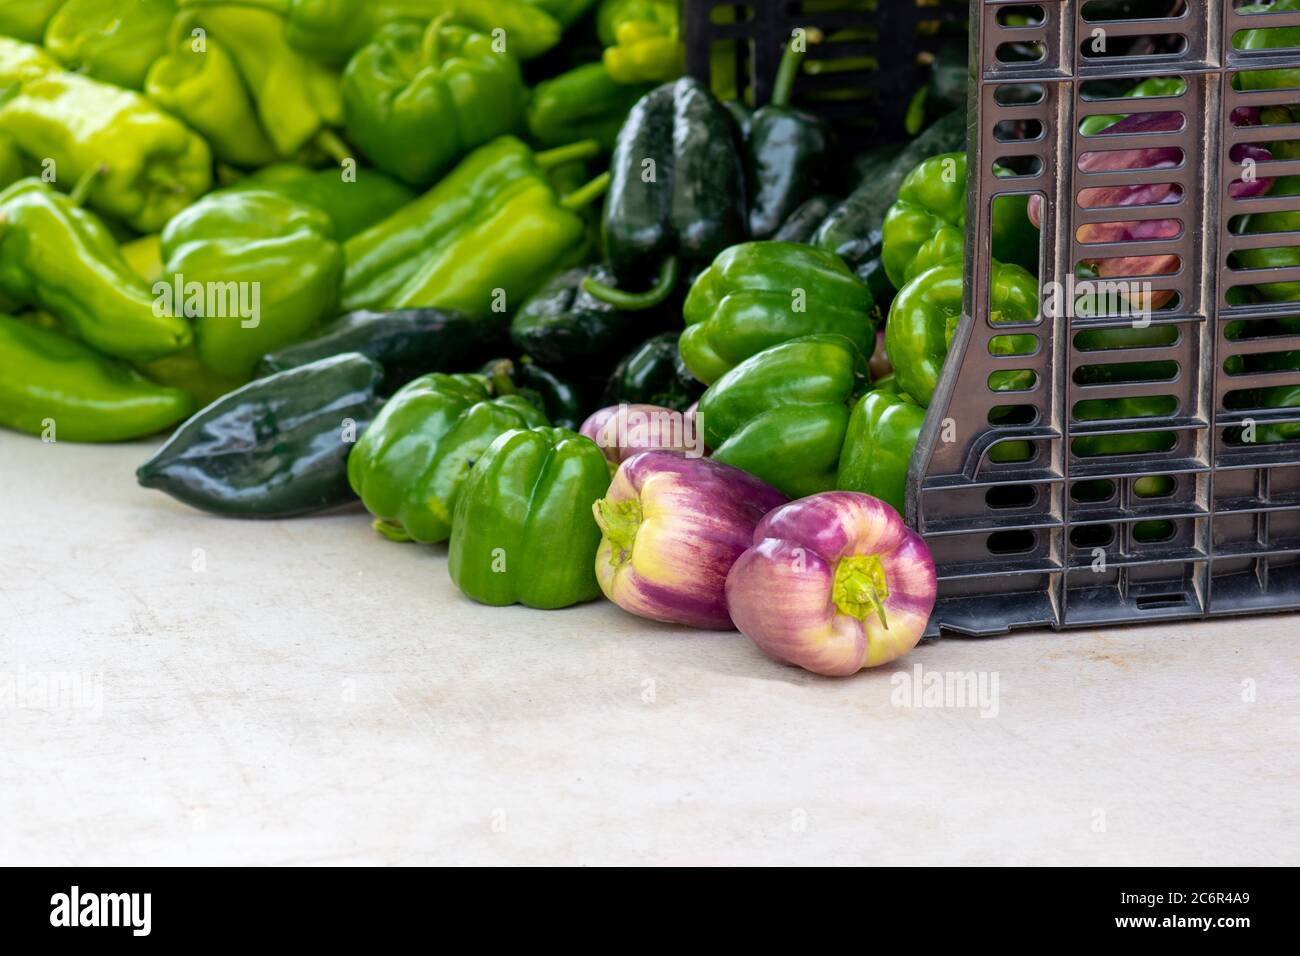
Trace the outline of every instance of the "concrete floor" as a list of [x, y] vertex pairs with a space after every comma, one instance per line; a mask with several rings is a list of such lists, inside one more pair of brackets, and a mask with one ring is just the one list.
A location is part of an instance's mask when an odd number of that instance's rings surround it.
[[[59, 446], [0, 432], [0, 864], [248, 863], [1298, 864], [1300, 772], [1300, 638], [1295, 617], [928, 644], [894, 666], [846, 680], [824, 680], [768, 661], [740, 634], [701, 634], [638, 621], [605, 602], [559, 612], [480, 608], [460, 596], [446, 577], [444, 551], [382, 541], [359, 512], [268, 524], [211, 518], [134, 485], [132, 471], [153, 446]], [[983, 698], [964, 701], [954, 687], [925, 707], [928, 682], [973, 672]]]

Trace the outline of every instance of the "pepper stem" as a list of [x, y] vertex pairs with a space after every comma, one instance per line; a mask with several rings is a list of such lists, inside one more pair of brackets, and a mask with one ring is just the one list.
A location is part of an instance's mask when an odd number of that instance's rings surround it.
[[598, 281], [589, 275], [582, 280], [582, 289], [593, 297], [622, 311], [640, 311], [656, 307], [665, 301], [674, 291], [678, 283], [681, 264], [675, 255], [664, 260], [658, 278], [653, 286], [644, 292], [636, 293], [618, 289]]
[[107, 173], [108, 169], [107, 165], [99, 164], [89, 169], [81, 176], [68, 196], [73, 205], [80, 206], [84, 204], [99, 177]]
[[644, 518], [639, 498], [630, 498], [619, 501], [613, 501], [604, 497], [593, 504], [593, 515], [602, 534], [611, 544], [611, 564], [616, 566], [630, 561], [638, 529]]
[[[797, 42], [797, 36], [792, 36], [786, 47], [779, 64], [773, 88], [770, 104], [779, 107], [788, 106], [791, 99], [793, 86], [806, 52], [804, 45]], [[823, 34], [814, 28], [804, 28], [803, 38], [808, 42], [820, 42]]]
[[591, 158], [599, 154], [601, 150], [599, 142], [595, 140], [583, 140], [575, 143], [545, 151], [534, 153], [534, 160], [541, 169], [546, 170], [574, 161]]
[[878, 555], [852, 555], [840, 559], [836, 567], [832, 593], [833, 601], [839, 611], [864, 621], [873, 614], [879, 617], [885, 629], [889, 628], [884, 602], [889, 598], [888, 581], [883, 563]]
[[560, 198], [559, 202], [562, 207], [569, 210], [576, 210], [581, 209], [604, 195], [610, 185], [611, 173], [607, 171], [583, 186]]
[[512, 362], [507, 358], [494, 363], [488, 371], [484, 373], [487, 378], [490, 391], [493, 396], [502, 396], [515, 394], [517, 389], [511, 376]]
[[352, 158], [352, 152], [347, 145], [332, 129], [322, 128], [314, 139], [315, 144], [340, 165]]
[[447, 23], [450, 13], [445, 13], [430, 21], [423, 35], [421, 45], [423, 58], [426, 62], [437, 65], [440, 53], [440, 42], [441, 28]]

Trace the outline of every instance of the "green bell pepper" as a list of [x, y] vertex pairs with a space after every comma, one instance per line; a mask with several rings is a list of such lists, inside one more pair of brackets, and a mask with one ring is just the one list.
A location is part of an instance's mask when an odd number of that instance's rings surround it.
[[262, 355], [305, 337], [316, 324], [335, 315], [344, 266], [341, 246], [333, 240], [333, 226], [322, 211], [269, 192], [251, 190], [208, 196], [173, 219], [162, 234], [162, 254], [165, 262], [163, 289], [171, 294], [173, 311], [195, 318], [197, 350], [205, 366], [225, 375], [246, 378]]
[[323, 511], [355, 500], [347, 478], [347, 456], [383, 403], [375, 394], [383, 373], [377, 363], [352, 352], [256, 380], [221, 398], [186, 421], [153, 456], [136, 470], [140, 486], [157, 489], [195, 508], [230, 517], [281, 518]]
[[292, 48], [287, 41], [285, 20], [266, 10], [226, 3], [215, 6], [181, 0], [181, 25], [202, 28], [231, 55], [254, 102], [262, 126], [280, 157], [291, 158], [311, 142], [324, 147], [336, 161], [347, 158], [347, 148], [337, 141], [330, 128], [343, 125], [343, 109], [338, 73]]
[[343, 298], [344, 310], [419, 307], [447, 308], [484, 318], [523, 303], [553, 273], [586, 250], [586, 228], [581, 218], [571, 207], [593, 200], [603, 186], [599, 179], [592, 189], [561, 201], [546, 179], [546, 169], [591, 154], [599, 148], [593, 142], [535, 154], [522, 142], [507, 135], [474, 150], [429, 191], [383, 221], [346, 242], [347, 267]]
[[[1258, 18], [1261, 28], [1239, 31], [1233, 38], [1233, 44], [1236, 49], [1244, 51], [1254, 51], [1283, 48], [1290, 49], [1300, 45], [1300, 27], [1269, 27], [1269, 16], [1263, 15]], [[1281, 89], [1293, 89], [1300, 85], [1300, 68], [1261, 70], [1244, 70], [1234, 75], [1234, 81], [1242, 91]], [[1237, 13], [1246, 14], [1262, 14], [1300, 11], [1300, 3], [1295, 0], [1275, 0], [1270, 4], [1257, 4], [1238, 8]]]
[[612, 150], [627, 116], [636, 103], [649, 90], [646, 84], [620, 84], [612, 78], [602, 63], [593, 63], [580, 66], [560, 75], [543, 81], [534, 88], [526, 113], [528, 129], [533, 139], [543, 146], [554, 147], [586, 139], [596, 140], [604, 150]]
[[12, 38], [30, 43], [39, 43], [43, 40], [48, 23], [67, 0], [0, 0], [0, 36]]
[[186, 321], [156, 311], [156, 299], [146, 281], [136, 274], [123, 258], [113, 237], [97, 218], [78, 207], [78, 196], [67, 197], [35, 178], [19, 180], [0, 193], [0, 291], [18, 301], [51, 312], [76, 336], [105, 354], [136, 361], [148, 361], [183, 349], [192, 338]]
[[118, 218], [139, 232], [153, 232], [212, 186], [211, 153], [201, 136], [139, 94], [64, 71], [28, 77], [0, 107], [0, 131], [9, 134], [32, 163], [52, 162], [60, 180], [76, 182], [88, 173], [97, 172], [86, 201], [104, 214]]
[[6, 188], [26, 175], [26, 163], [22, 154], [13, 138], [7, 134], [0, 134], [0, 189]]
[[404, 21], [386, 25], [350, 60], [343, 75], [342, 90], [346, 128], [350, 139], [376, 167], [412, 185], [429, 185], [468, 151], [517, 128], [528, 96], [518, 64], [511, 55], [497, 52], [490, 37], [438, 19], [424, 25]]
[[8, 37], [0, 36], [0, 94], [7, 95], [9, 87], [52, 73], [61, 72], [62, 66], [48, 53], [42, 47]]
[[194, 41], [188, 38], [180, 40], [154, 61], [145, 78], [144, 87], [147, 96], [207, 138], [216, 160], [242, 167], [259, 167], [276, 160], [276, 151], [258, 118], [255, 105], [243, 83], [233, 58], [215, 38], [208, 37], [198, 50]]
[[66, 68], [105, 82], [137, 90], [142, 89], [150, 64], [165, 52], [169, 27], [176, 12], [175, 0], [67, 0], [49, 21], [44, 37], [44, 45]]
[[[960, 262], [949, 262], [922, 273], [904, 285], [893, 302], [886, 328], [886, 348], [900, 388], [924, 408], [932, 400], [954, 334], [962, 315], [964, 275]], [[1032, 276], [1019, 266], [994, 262], [990, 279], [990, 322], [995, 323], [1030, 323], [1038, 316], [1038, 284]], [[1009, 334], [995, 337], [991, 345], [992, 354], [1019, 355], [1034, 352], [1034, 336]], [[1025, 387], [1029, 373], [1017, 371], [995, 372], [990, 384], [996, 390], [1015, 390]]]
[[187, 391], [155, 385], [126, 364], [106, 357], [59, 332], [0, 314], [0, 425], [55, 441], [110, 442], [143, 437], [169, 427], [193, 413], [195, 400]]
[[403, 208], [414, 199], [416, 194], [406, 186], [375, 170], [363, 167], [347, 172], [337, 169], [317, 170], [294, 163], [279, 163], [261, 169], [223, 189], [222, 193], [252, 190], [274, 193], [288, 199], [317, 208], [330, 217], [337, 241], [344, 242]]
[[[1186, 78], [1179, 76], [1164, 76], [1162, 77], [1149, 77], [1134, 86], [1123, 95], [1127, 98], [1135, 98], [1173, 96], [1180, 94], [1186, 87]], [[1123, 119], [1130, 114], [1106, 114], [1085, 117], [1079, 124], [1080, 133], [1085, 136], [1096, 135]], [[1300, 31], [1297, 31], [1297, 40], [1300, 40]]]
[[868, 384], [867, 360], [852, 341], [840, 335], [823, 333], [792, 339], [751, 356], [708, 387], [698, 405], [706, 445], [713, 450], [713, 459], [745, 470], [795, 499], [834, 489], [841, 449], [844, 445], [853, 404]]
[[684, 368], [679, 349], [679, 332], [665, 332], [650, 338], [625, 356], [610, 375], [601, 401], [601, 405], [632, 404], [650, 404], [684, 412], [702, 396], [705, 387]]
[[374, 528], [393, 541], [442, 542], [450, 536], [456, 500], [472, 467], [497, 437], [506, 431], [547, 425], [542, 411], [517, 394], [491, 398], [486, 377], [478, 375], [432, 373], [411, 381], [393, 395], [350, 453], [347, 474], [352, 488], [375, 518]]
[[673, 0], [606, 0], [597, 11], [597, 33], [606, 48], [603, 58], [605, 66], [616, 81], [625, 83], [668, 82], [685, 72], [685, 57], [678, 6]]
[[768, 241], [744, 243], [724, 251], [695, 281], [683, 306], [683, 317], [687, 325], [679, 344], [685, 364], [696, 379], [709, 385], [745, 359], [783, 341], [821, 332], [844, 334], [866, 355], [874, 349], [875, 326], [871, 318], [872, 296], [836, 254], [802, 244]]
[[[882, 258], [889, 280], [899, 289], [921, 272], [961, 255], [964, 244], [966, 205], [966, 157], [964, 153], [950, 153], [929, 158], [914, 169], [901, 184], [897, 200], [890, 208], [884, 220]], [[1032, 272], [1037, 272], [1040, 236], [1028, 216], [1028, 196], [1002, 197], [993, 205], [992, 255], [999, 261], [1019, 265]]]
[[594, 442], [567, 429], [544, 427], [506, 432], [495, 440], [475, 465], [460, 494], [454, 516], [448, 559], [450, 578], [466, 595], [481, 603], [499, 606], [520, 603], [533, 608], [555, 609], [595, 599], [601, 595], [595, 572], [595, 561], [601, 535], [591, 509], [609, 488], [611, 475], [603, 452]]
[[853, 408], [841, 453], [836, 480], [836, 489], [867, 493], [888, 503], [902, 514], [906, 511], [905, 493], [908, 468], [926, 416], [925, 409], [907, 400], [894, 391], [877, 387], [863, 396]]

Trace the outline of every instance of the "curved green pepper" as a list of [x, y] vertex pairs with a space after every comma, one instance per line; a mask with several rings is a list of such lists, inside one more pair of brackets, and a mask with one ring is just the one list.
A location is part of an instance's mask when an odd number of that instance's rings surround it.
[[468, 596], [481, 603], [499, 606], [520, 603], [533, 608], [555, 609], [595, 599], [601, 595], [595, 572], [595, 560], [601, 536], [591, 508], [607, 492], [611, 475], [603, 452], [596, 443], [567, 429], [541, 427], [507, 432], [496, 439], [474, 466], [456, 504], [447, 565], [453, 582]]
[[346, 458], [383, 403], [375, 394], [383, 373], [377, 364], [361, 355], [345, 354], [256, 380], [220, 398], [185, 422], [149, 460], [137, 469], [137, 481], [200, 510], [233, 517], [266, 518], [288, 517], [326, 510], [355, 500], [348, 483]]
[[173, 219], [161, 235], [165, 275], [159, 291], [170, 295], [173, 313], [195, 318], [197, 350], [205, 366], [223, 374], [246, 378], [262, 355], [303, 338], [319, 322], [335, 315], [344, 266], [341, 246], [332, 239], [333, 226], [322, 211], [269, 192], [251, 191], [212, 194]]
[[397, 212], [416, 197], [409, 188], [373, 169], [357, 168], [349, 175], [338, 169], [316, 170], [293, 163], [279, 163], [259, 170], [223, 189], [222, 193], [252, 190], [270, 192], [319, 209], [327, 215], [333, 224], [336, 238], [344, 242]]
[[648, 90], [644, 84], [626, 85], [613, 80], [602, 63], [589, 63], [535, 85], [526, 113], [528, 129], [533, 139], [544, 146], [555, 147], [582, 140], [596, 140], [604, 150], [611, 150], [631, 109]]
[[67, 68], [105, 82], [133, 89], [142, 89], [150, 65], [166, 50], [168, 29], [176, 12], [175, 0], [67, 0], [49, 21], [44, 37], [44, 47]]
[[0, 0], [0, 36], [10, 37], [30, 43], [41, 43], [50, 20], [66, 0]]
[[0, 291], [23, 303], [48, 310], [60, 319], [72, 333], [103, 353], [135, 361], [148, 361], [183, 349], [192, 340], [189, 326], [183, 319], [159, 313], [149, 286], [123, 258], [113, 237], [97, 218], [78, 207], [76, 197], [65, 196], [33, 177], [13, 184], [0, 193]]
[[155, 231], [210, 188], [212, 180], [211, 153], [205, 141], [180, 121], [137, 93], [64, 71], [47, 73], [24, 80], [15, 93], [0, 105], [0, 132], [8, 133], [33, 163], [53, 161], [59, 180], [75, 182], [97, 172], [86, 201], [106, 215], [116, 217], [142, 233]]
[[258, 119], [255, 106], [246, 89], [233, 59], [216, 38], [207, 38], [199, 51], [192, 39], [182, 39], [154, 61], [144, 80], [144, 89], [149, 98], [185, 122], [205, 137], [218, 161], [244, 167], [262, 166], [275, 161], [276, 151]]
[[841, 453], [836, 482], [836, 489], [866, 493], [885, 501], [902, 514], [906, 509], [905, 495], [907, 475], [912, 455], [925, 420], [925, 410], [902, 397], [897, 392], [877, 387], [863, 396], [853, 408]]
[[343, 303], [344, 309], [426, 307], [450, 309], [486, 319], [516, 308], [557, 270], [568, 266], [587, 249], [587, 226], [577, 211], [602, 193], [608, 178], [603, 176], [567, 196], [559, 197], [546, 177], [546, 169], [598, 151], [596, 143], [584, 143], [536, 154], [518, 139], [506, 135], [475, 150], [429, 191], [385, 220], [347, 241]]
[[684, 368], [679, 351], [679, 332], [665, 332], [648, 339], [621, 360], [609, 378], [601, 401], [601, 405], [630, 404], [650, 404], [684, 412], [702, 396], [705, 387]]
[[261, 124], [281, 158], [289, 158], [313, 141], [325, 147], [336, 160], [346, 159], [347, 149], [337, 142], [329, 128], [342, 125], [343, 113], [339, 77], [335, 71], [295, 50], [287, 41], [285, 20], [270, 11], [224, 1], [219, 5], [180, 0], [182, 26], [198, 25], [219, 42], [235, 62], [256, 107]]
[[874, 349], [875, 326], [871, 318], [872, 296], [836, 254], [807, 245], [772, 241], [742, 243], [723, 252], [694, 282], [683, 307], [683, 316], [688, 328], [681, 335], [680, 350], [686, 365], [696, 379], [708, 385], [743, 360], [780, 342], [815, 333], [838, 333], [848, 338], [865, 354]]
[[699, 401], [699, 417], [706, 443], [716, 460], [741, 468], [795, 498], [834, 489], [840, 454], [848, 428], [851, 406], [868, 385], [867, 360], [851, 340], [836, 334], [816, 334], [783, 342], [745, 360], [712, 384]]
[[497, 51], [491, 37], [436, 19], [426, 25], [400, 21], [386, 25], [351, 59], [343, 75], [342, 90], [346, 127], [350, 139], [375, 166], [414, 186], [432, 183], [464, 153], [516, 128], [528, 96], [518, 64], [512, 56]]
[[[962, 315], [964, 278], [962, 266], [956, 261], [930, 269], [908, 282], [894, 300], [886, 327], [886, 347], [900, 387], [922, 407], [928, 407], [938, 383], [953, 335]], [[1038, 288], [1036, 280], [1019, 266], [994, 262], [990, 280], [990, 322], [1030, 323], [1038, 316]], [[1035, 344], [1033, 335], [1009, 335], [995, 337], [991, 346], [994, 354], [1017, 355], [1033, 352]], [[1024, 387], [1029, 372], [1008, 371], [995, 373], [990, 385], [996, 390], [1014, 390]]]
[[[961, 256], [964, 245], [966, 202], [966, 157], [964, 153], [951, 153], [927, 158], [907, 176], [900, 187], [897, 201], [891, 206], [884, 219], [882, 258], [889, 280], [899, 289], [916, 276], [932, 267]], [[999, 197], [993, 208], [992, 246], [994, 259], [1037, 272], [1040, 236], [1028, 216], [1028, 196]]]
[[509, 430], [547, 425], [545, 414], [517, 394], [491, 398], [485, 376], [432, 373], [411, 381], [392, 396], [351, 452], [348, 462], [349, 484], [375, 518], [374, 528], [390, 540], [436, 543], [449, 538], [456, 499], [473, 465], [499, 435]]
[[665, 82], [680, 76], [685, 70], [685, 53], [680, 34], [681, 30], [678, 6], [673, 0], [606, 0], [597, 11], [597, 33], [606, 49], [602, 59], [612, 78], [621, 83]]
[[0, 424], [22, 432], [77, 442], [113, 442], [143, 437], [169, 427], [191, 414], [195, 407], [194, 397], [184, 390], [156, 385], [122, 362], [115, 361], [58, 332], [0, 314]]

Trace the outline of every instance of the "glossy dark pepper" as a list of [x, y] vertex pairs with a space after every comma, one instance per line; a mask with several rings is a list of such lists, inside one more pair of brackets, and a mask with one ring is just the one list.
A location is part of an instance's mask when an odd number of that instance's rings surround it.
[[617, 365], [609, 378], [602, 399], [601, 405], [634, 404], [650, 404], [685, 412], [704, 393], [704, 385], [693, 378], [684, 367], [679, 350], [679, 332], [665, 332], [650, 338], [627, 354]]
[[141, 486], [157, 489], [195, 508], [231, 517], [280, 518], [322, 511], [355, 500], [347, 478], [347, 456], [383, 403], [376, 395], [383, 372], [378, 364], [360, 354], [348, 353], [258, 379], [214, 402], [185, 422], [157, 452], [136, 471]]

